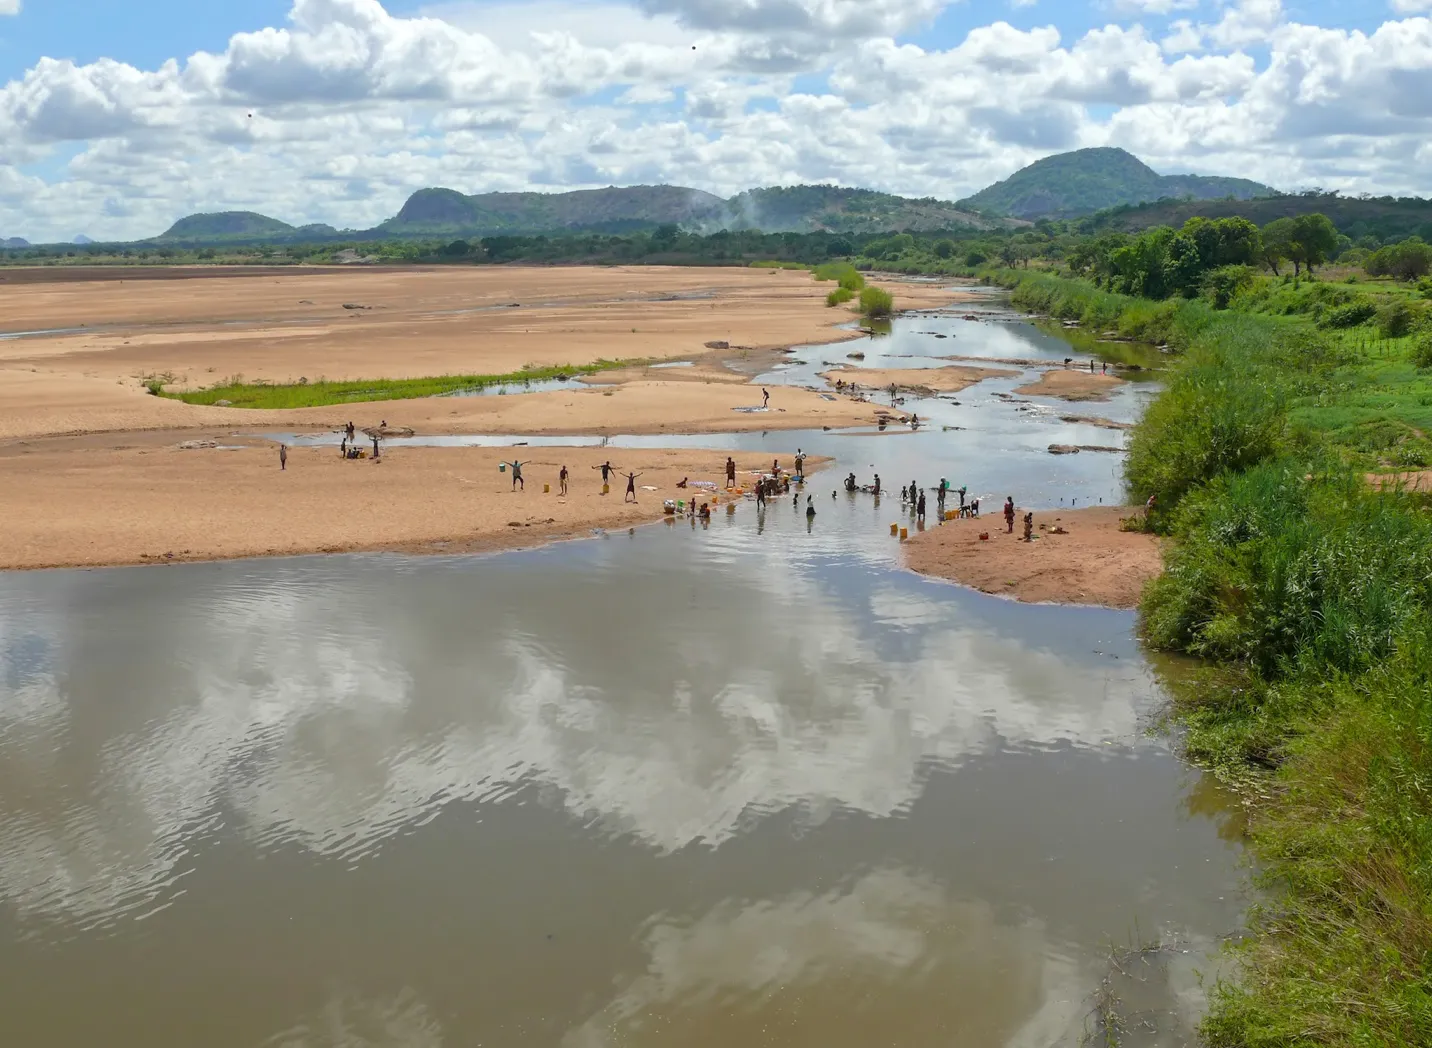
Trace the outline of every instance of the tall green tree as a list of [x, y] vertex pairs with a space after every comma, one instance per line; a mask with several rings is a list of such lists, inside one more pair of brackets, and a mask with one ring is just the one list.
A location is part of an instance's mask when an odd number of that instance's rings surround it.
[[1294, 227], [1293, 220], [1289, 218], [1281, 218], [1268, 223], [1261, 231], [1261, 261], [1272, 271], [1275, 276], [1279, 276], [1279, 264], [1292, 258], [1292, 244], [1294, 237]]
[[1334, 256], [1338, 242], [1338, 233], [1331, 220], [1321, 213], [1311, 213], [1298, 216], [1292, 220], [1292, 235], [1290, 256], [1297, 267], [1300, 262], [1312, 275], [1315, 268]]

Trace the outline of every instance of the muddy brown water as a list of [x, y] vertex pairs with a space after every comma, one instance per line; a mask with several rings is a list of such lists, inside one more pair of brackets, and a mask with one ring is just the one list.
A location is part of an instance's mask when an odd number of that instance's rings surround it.
[[[1129, 994], [1160, 1044], [1188, 1044], [1202, 1004], [1198, 975], [1243, 912], [1237, 820], [1218, 786], [1181, 763], [1154, 724], [1164, 694], [1124, 612], [1014, 604], [901, 572], [885, 526], [893, 507], [830, 493], [814, 480], [815, 520], [783, 500], [759, 516], [746, 505], [702, 528], [687, 521], [492, 558], [358, 556], [0, 575], [0, 1044], [130, 1048], [286, 1046], [963, 1046], [1064, 1047], [1095, 1033], [1114, 958], [1157, 941], [1157, 976]], [[872, 462], [892, 472], [934, 455], [940, 469], [985, 468], [1005, 428], [1040, 425], [994, 402], [979, 440], [800, 435], [842, 454], [829, 479]], [[1005, 473], [1052, 502], [1067, 464], [1014, 446]], [[1114, 456], [1083, 456], [1087, 485], [1114, 484]]]

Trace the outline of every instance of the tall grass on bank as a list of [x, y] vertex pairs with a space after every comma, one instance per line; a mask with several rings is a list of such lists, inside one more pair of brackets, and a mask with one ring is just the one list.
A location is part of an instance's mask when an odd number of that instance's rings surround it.
[[866, 287], [860, 293], [859, 303], [861, 312], [867, 317], [877, 319], [890, 317], [894, 311], [894, 303], [893, 296], [889, 291], [876, 287]]
[[1253, 910], [1238, 977], [1217, 986], [1203, 1036], [1213, 1048], [1432, 1045], [1432, 515], [1424, 496], [1369, 487], [1340, 421], [1345, 402], [1391, 365], [1371, 360], [1340, 330], [1320, 330], [1312, 316], [1213, 310], [1199, 303], [1141, 303], [1072, 282], [1039, 276], [1014, 289], [1022, 306], [1125, 332], [1151, 327], [1182, 352], [1161, 394], [1133, 432], [1125, 476], [1137, 497], [1159, 496], [1158, 526], [1170, 536], [1164, 574], [1147, 588], [1141, 608], [1141, 628], [1151, 645], [1212, 659], [1221, 669], [1174, 693], [1189, 755], [1254, 789], [1249, 835], [1266, 900]]
[[1210, 670], [1173, 692], [1189, 755], [1250, 789], [1250, 839], [1265, 900], [1253, 909], [1237, 976], [1215, 987], [1203, 1037], [1212, 1048], [1432, 1045], [1432, 502], [1426, 495], [1369, 486], [1364, 469], [1421, 453], [1422, 414], [1431, 402], [1418, 352], [1422, 320], [1402, 318], [1371, 340], [1373, 321], [1358, 294], [1342, 288], [1260, 283], [1219, 311], [1197, 301], [1143, 301], [1048, 275], [1003, 271], [985, 277], [1010, 288], [1018, 306], [1096, 330], [1163, 342], [1178, 352], [1164, 390], [1133, 432], [1125, 477], [1136, 498], [1158, 495], [1157, 527], [1168, 535], [1165, 573], [1145, 590], [1140, 627], [1151, 645], [1211, 659]]
[[850, 262], [829, 262], [813, 267], [813, 278], [818, 281], [836, 281], [841, 289], [847, 290], [853, 293], [858, 292], [865, 287], [865, 278]]
[[231, 407], [258, 409], [280, 409], [328, 406], [390, 400], [425, 398], [478, 390], [492, 386], [558, 379], [641, 365], [643, 360], [599, 360], [590, 364], [573, 367], [555, 366], [531, 367], [515, 372], [491, 375], [448, 375], [403, 379], [379, 379], [305, 382], [274, 384], [264, 382], [246, 383], [238, 376], [218, 386], [192, 391], [163, 392], [159, 395], [197, 405], [213, 405], [226, 400]]

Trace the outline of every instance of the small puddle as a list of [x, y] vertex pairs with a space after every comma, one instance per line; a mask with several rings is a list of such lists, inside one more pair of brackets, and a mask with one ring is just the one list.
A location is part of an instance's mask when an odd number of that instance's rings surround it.
[[43, 329], [26, 331], [0, 332], [0, 341], [5, 341], [84, 333], [95, 330], [82, 327], [73, 328], [65, 328]]

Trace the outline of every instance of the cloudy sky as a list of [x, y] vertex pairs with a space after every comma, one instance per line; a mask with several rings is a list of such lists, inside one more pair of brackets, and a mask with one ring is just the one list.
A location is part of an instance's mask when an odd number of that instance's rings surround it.
[[1164, 171], [1249, 176], [1280, 187], [1432, 195], [1432, 0], [880, 0], [150, 0], [138, 5], [79, 0], [0, 0], [0, 235], [42, 240], [149, 237], [194, 210], [253, 209], [290, 221], [365, 227], [393, 214], [413, 189], [440, 184], [468, 192], [670, 182], [727, 194], [756, 185], [833, 182], [953, 200], [1045, 154], [1092, 145], [1122, 145]]

